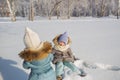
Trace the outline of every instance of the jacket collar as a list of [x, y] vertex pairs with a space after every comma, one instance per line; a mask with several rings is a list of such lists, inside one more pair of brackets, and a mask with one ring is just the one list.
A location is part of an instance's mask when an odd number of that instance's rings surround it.
[[19, 56], [23, 59], [27, 61], [30, 61], [43, 59], [47, 57], [50, 52], [51, 54], [52, 48], [52, 47], [51, 43], [50, 43], [46, 41], [47, 42], [44, 42], [42, 47], [38, 49], [34, 49], [28, 48], [30, 49], [24, 49], [24, 50], [20, 52]]
[[70, 46], [71, 44], [71, 40], [69, 36], [68, 38], [68, 44], [67, 42], [66, 46], [60, 46], [58, 43], [58, 39], [60, 35], [58, 35], [53, 39], [54, 47], [55, 49], [60, 51], [64, 51], [67, 50]]

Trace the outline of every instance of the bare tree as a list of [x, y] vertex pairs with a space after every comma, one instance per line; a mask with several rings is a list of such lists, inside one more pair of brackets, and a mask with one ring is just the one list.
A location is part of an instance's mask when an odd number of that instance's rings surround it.
[[32, 0], [30, 0], [30, 5], [29, 16], [29, 20], [32, 21], [34, 20], [34, 1]]
[[[57, 19], [59, 19], [60, 15], [60, 3], [58, 7], [57, 5], [56, 11]], [[57, 3], [62, 0], [56, 0], [56, 4]]]
[[68, 7], [67, 18], [70, 19], [71, 13], [71, 6], [74, 0], [68, 0], [67, 3], [68, 3]]
[[[47, 15], [50, 20], [52, 16], [57, 16], [57, 20], [60, 16], [62, 20], [63, 19], [69, 18], [68, 19], [72, 16], [77, 16], [75, 17], [84, 16], [88, 16], [99, 17], [112, 15], [117, 16], [118, 19], [120, 14], [120, 13], [119, 9], [120, 11], [120, 0], [6, 0], [8, 4], [4, 6], [0, 1], [0, 10], [1, 10], [0, 12], [1, 16], [6, 16], [6, 14], [11, 14], [8, 16], [10, 16], [12, 21], [14, 21], [17, 19], [14, 17], [19, 16], [29, 16], [29, 20], [33, 21], [34, 19], [35, 14], [37, 16], [43, 16], [46, 17]], [[7, 9], [6, 7], [7, 6]]]
[[119, 19], [119, 12], [120, 4], [120, 0], [118, 0], [118, 4], [117, 13], [117, 19]]
[[6, 8], [6, 3], [5, 2], [1, 2], [0, 5], [0, 16], [2, 17], [7, 16], [8, 9], [7, 11], [8, 8]]
[[40, 8], [41, 4], [40, 6], [41, 1], [39, 0], [37, 1], [38, 11], [38, 15], [40, 12]]
[[68, 0], [68, 9], [67, 18], [70, 19], [70, 0]]
[[51, 10], [49, 14], [49, 19], [51, 19], [51, 17], [55, 9], [56, 10], [57, 9], [59, 5], [62, 1], [57, 1]]
[[101, 0], [100, 4], [101, 3], [100, 11], [101, 9], [100, 14], [99, 16], [101, 17], [105, 16], [105, 6], [106, 8], [105, 4], [105, 0]]
[[6, 0], [7, 2], [8, 7], [10, 12], [10, 16], [12, 21], [16, 21], [16, 17], [15, 12], [16, 14], [15, 7], [15, 1], [13, 0]]

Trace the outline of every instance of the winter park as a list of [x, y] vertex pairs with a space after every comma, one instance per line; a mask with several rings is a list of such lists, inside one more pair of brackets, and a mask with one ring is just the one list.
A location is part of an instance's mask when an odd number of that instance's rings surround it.
[[[0, 0], [0, 80], [120, 80], [120, 25], [120, 21], [119, 16], [120, 18], [120, 0]], [[68, 67], [63, 67], [64, 77], [61, 79], [56, 78], [57, 73], [53, 79], [56, 68], [57, 63], [53, 64], [54, 55], [50, 58], [52, 53], [59, 53], [59, 47], [55, 47], [56, 43], [55, 41], [60, 40], [66, 40], [64, 32], [67, 32], [67, 46], [69, 41], [71, 43], [69, 47], [71, 48], [73, 55], [78, 59], [72, 62], [79, 70], [83, 70], [86, 74], [84, 77], [80, 75], [78, 73], [74, 72]], [[39, 45], [38, 49], [29, 48], [31, 45], [35, 47], [35, 45]], [[37, 54], [32, 56], [35, 57], [35, 60], [28, 55], [33, 52], [33, 53]], [[38, 54], [42, 52], [46, 54], [42, 56]], [[37, 79], [34, 72], [38, 72], [37, 74]], [[29, 76], [31, 76], [34, 75], [33, 78], [30, 79]], [[43, 70], [44, 74], [39, 72]], [[32, 70], [34, 73], [30, 74]], [[62, 36], [63, 34], [63, 38], [59, 38]], [[44, 72], [46, 68], [47, 72]], [[60, 35], [56, 38], [55, 36]], [[50, 49], [53, 48], [57, 50]], [[49, 69], [47, 69], [49, 65]], [[42, 65], [45, 64], [45, 66]]]

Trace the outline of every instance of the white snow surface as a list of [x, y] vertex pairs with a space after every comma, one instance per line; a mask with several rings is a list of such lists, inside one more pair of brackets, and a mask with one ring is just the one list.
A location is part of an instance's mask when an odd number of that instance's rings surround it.
[[38, 33], [41, 41], [47, 41], [45, 40], [52, 42], [52, 39], [58, 34], [62, 33], [66, 31], [68, 32], [72, 40], [72, 44], [71, 46], [72, 50], [76, 56], [77, 57], [81, 59], [81, 61], [87, 61], [92, 64], [95, 65], [96, 69], [92, 69], [82, 66], [79, 66], [79, 61], [76, 65], [85, 69], [87, 76], [83, 78], [76, 75], [74, 73], [70, 75], [66, 75], [65, 79], [63, 80], [120, 80], [120, 71], [112, 71], [111, 65], [120, 66], [120, 20], [114, 19], [110, 19], [102, 18], [98, 19], [86, 18], [88, 19], [72, 20], [37, 20], [32, 22], [30, 21], [21, 21], [11, 22], [9, 21], [5, 22], [4, 19], [0, 19], [0, 80], [27, 80], [28, 76], [28, 75], [30, 71], [28, 70], [23, 69], [22, 64], [22, 59], [18, 57], [19, 52], [25, 48], [23, 40], [24, 33], [25, 31], [25, 27], [29, 27], [30, 28], [34, 31]]

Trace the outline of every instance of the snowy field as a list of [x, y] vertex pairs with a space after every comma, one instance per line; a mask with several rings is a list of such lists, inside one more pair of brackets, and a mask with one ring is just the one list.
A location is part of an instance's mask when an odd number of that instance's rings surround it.
[[[19, 20], [15, 22], [6, 21], [6, 19], [0, 18], [0, 80], [27, 80], [28, 75], [29, 71], [22, 68], [22, 59], [20, 59], [18, 55], [21, 50], [25, 47], [23, 43], [23, 39], [25, 27], [28, 27], [39, 34], [41, 41], [47, 41], [45, 40], [52, 42], [52, 40], [56, 35], [65, 32], [63, 31], [67, 31], [71, 37], [72, 39], [72, 45], [71, 47], [76, 56], [83, 60], [89, 61], [94, 63], [94, 62], [113, 65], [120, 66], [120, 20], [114, 19], [109, 19], [105, 18], [95, 19], [89, 18], [77, 20], [50, 20], [52, 21], [46, 20], [37, 20], [32, 22], [30, 21], [23, 21]], [[88, 76], [84, 78], [80, 78], [76, 76], [77, 77], [73, 77], [72, 76], [73, 80], [120, 80], [120, 71], [114, 71], [99, 69], [91, 69], [85, 68], [86, 73], [87, 71]], [[64, 79], [67, 80], [72, 80], [70, 79]]]

